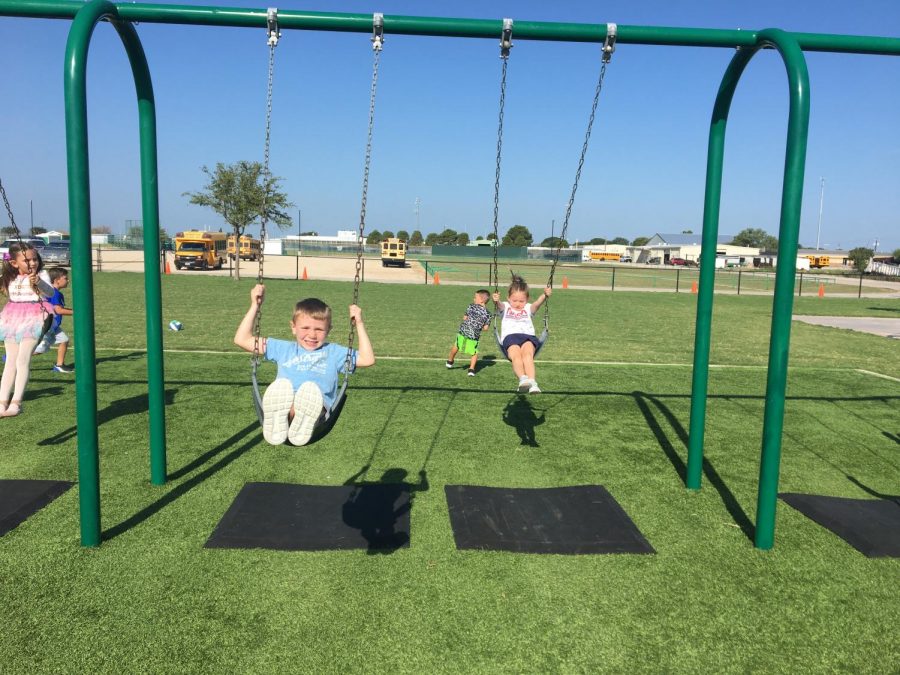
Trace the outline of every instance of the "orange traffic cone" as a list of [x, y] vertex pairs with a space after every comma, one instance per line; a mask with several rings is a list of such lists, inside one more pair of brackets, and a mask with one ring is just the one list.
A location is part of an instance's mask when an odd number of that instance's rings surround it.
[[440, 285], [440, 280], [439, 273], [435, 272], [433, 279], [434, 286], [435, 285]]
[[563, 278], [562, 285], [563, 289], [567, 289], [569, 285], [568, 278], [564, 276]]
[[692, 282], [691, 293], [696, 294], [698, 293], [698, 283], [696, 280]]
[[170, 263], [166, 260], [165, 267], [165, 274], [168, 275], [172, 274], [171, 269]]
[[308, 277], [307, 268], [306, 269], [305, 265], [303, 269], [302, 280], [308, 280]]
[[818, 291], [818, 297], [822, 299], [825, 295], [825, 291], [824, 284], [820, 284]]

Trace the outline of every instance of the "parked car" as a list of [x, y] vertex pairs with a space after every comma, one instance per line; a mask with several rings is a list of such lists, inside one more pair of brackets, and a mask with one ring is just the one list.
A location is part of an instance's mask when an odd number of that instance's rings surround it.
[[633, 260], [631, 256], [622, 256], [619, 261], [619, 262], [624, 263], [629, 263], [633, 262]]
[[685, 266], [687, 263], [684, 258], [677, 257], [673, 257], [668, 260], [668, 264], [675, 266]]
[[70, 241], [52, 241], [41, 249], [40, 254], [45, 265], [69, 266], [71, 263]]
[[662, 261], [660, 257], [652, 257], [652, 258], [647, 259], [646, 264], [655, 265], [660, 265]]
[[[24, 243], [29, 244], [40, 251], [45, 247], [46, 243], [43, 239], [35, 238], [23, 238], [20, 240]], [[11, 245], [19, 243], [20, 239], [12, 238], [4, 241], [0, 247], [0, 253], [4, 258], [8, 252]]]

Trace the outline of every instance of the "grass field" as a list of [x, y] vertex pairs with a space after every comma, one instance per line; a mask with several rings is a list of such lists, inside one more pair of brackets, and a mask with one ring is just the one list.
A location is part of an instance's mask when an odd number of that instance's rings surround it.
[[[6, 614], [0, 642], [0, 671], [12, 673], [57, 672], [899, 672], [900, 561], [867, 558], [832, 534], [779, 502], [775, 549], [763, 553], [752, 547], [771, 297], [723, 296], [715, 298], [704, 486], [698, 493], [684, 489], [695, 295], [559, 290], [552, 298], [551, 336], [537, 368], [544, 395], [520, 399], [513, 394], [514, 375], [488, 339], [477, 378], [442, 365], [472, 287], [363, 284], [360, 300], [379, 363], [353, 376], [348, 401], [336, 428], [322, 441], [306, 448], [270, 447], [263, 442], [251, 405], [248, 355], [236, 352], [230, 338], [249, 301], [250, 282], [199, 276], [164, 276], [164, 322], [180, 319], [186, 330], [166, 333], [168, 485], [149, 485], [143, 293], [140, 274], [95, 274], [104, 545], [94, 550], [79, 547], [77, 486], [0, 540], [0, 605]], [[780, 490], [860, 498], [900, 492], [900, 351], [896, 340], [797, 323], [793, 324]], [[246, 481], [339, 485], [362, 472], [364, 482], [402, 473], [425, 488], [414, 494], [410, 547], [377, 556], [361, 551], [311, 553], [206, 549], [203, 544]], [[657, 552], [653, 555], [531, 555], [456, 550], [443, 489], [450, 484], [528, 487], [602, 484], [613, 494]], [[0, 478], [77, 479], [73, 378], [50, 372], [48, 357], [37, 357], [23, 416], [1, 420]], [[286, 337], [292, 302], [316, 294], [338, 308], [332, 339], [346, 341], [349, 283], [272, 281], [263, 312], [263, 333]], [[900, 299], [798, 298], [795, 313], [900, 317]]]

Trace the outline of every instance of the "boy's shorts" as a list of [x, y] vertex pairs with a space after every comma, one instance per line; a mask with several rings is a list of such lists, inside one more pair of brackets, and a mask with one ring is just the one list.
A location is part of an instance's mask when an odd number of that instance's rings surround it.
[[468, 355], [477, 355], [479, 340], [474, 340], [460, 333], [457, 335], [456, 346], [461, 353]]
[[42, 340], [37, 346], [34, 351], [34, 354], [44, 354], [53, 345], [57, 345], [69, 342], [69, 336], [58, 328], [47, 331]]

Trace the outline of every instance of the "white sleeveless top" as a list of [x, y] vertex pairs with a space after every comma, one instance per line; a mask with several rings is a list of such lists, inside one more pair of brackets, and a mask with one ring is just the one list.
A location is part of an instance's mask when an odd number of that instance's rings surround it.
[[[17, 278], [11, 281], [8, 288], [8, 296], [10, 301], [15, 302], [34, 302], [39, 299], [39, 295], [33, 291], [30, 281], [30, 278], [26, 275], [19, 275]], [[45, 282], [48, 286], [52, 286], [48, 273], [43, 270], [37, 274], [39, 279]]]

